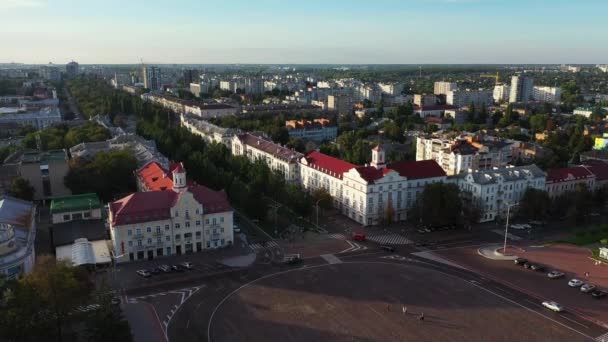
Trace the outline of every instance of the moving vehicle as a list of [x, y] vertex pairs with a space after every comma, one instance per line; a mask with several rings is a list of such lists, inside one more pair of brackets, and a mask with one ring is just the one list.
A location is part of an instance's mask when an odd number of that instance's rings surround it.
[[154, 275], [156, 275], [160, 274], [161, 271], [160, 268], [156, 267], [154, 268], [152, 268], [149, 272]]
[[351, 238], [355, 241], [365, 241], [366, 239], [366, 235], [364, 233], [358, 232], [353, 232]]
[[529, 222], [531, 223], [529, 224], [539, 226], [544, 226], [546, 223], [543, 221], [538, 220], [534, 220]]
[[580, 291], [584, 293], [588, 293], [591, 292], [596, 289], [596, 286], [592, 284], [586, 283], [587, 284], [583, 284], [580, 288]]
[[603, 290], [596, 290], [591, 293], [591, 294], [593, 298], [600, 299], [606, 297], [606, 296], [608, 293], [607, 291]]
[[523, 264], [524, 268], [529, 269], [531, 269], [532, 265], [532, 263], [528, 262], [527, 262]]
[[556, 279], [560, 278], [564, 276], [564, 273], [557, 271], [556, 272], [555, 270], [550, 272], [546, 275], [551, 279]]
[[381, 245], [380, 248], [388, 252], [395, 252], [395, 248], [389, 245]]
[[141, 276], [145, 278], [147, 278], [151, 276], [151, 273], [149, 271], [145, 270], [137, 270], [136, 273]]
[[549, 309], [555, 312], [562, 312], [565, 310], [563, 306], [562, 306], [558, 303], [554, 301], [546, 301], [542, 302], [542, 304], [544, 307]]
[[302, 259], [300, 254], [293, 254], [289, 255], [286, 255], [284, 259], [284, 263], [290, 265], [294, 265], [302, 263], [303, 259]]
[[523, 265], [527, 263], [528, 261], [527, 259], [523, 258], [518, 258], [514, 260], [514, 263], [517, 265]]
[[177, 264], [178, 265], [172, 265], [171, 268], [173, 271], [179, 272], [183, 272], [184, 270], [184, 269], [181, 265]]
[[180, 265], [186, 269], [191, 270], [193, 268], [193, 264], [190, 262], [185, 261], [187, 262], [182, 262]]
[[543, 272], [545, 269], [546, 268], [542, 265], [538, 264], [532, 264], [531, 267], [531, 269], [536, 271]]
[[582, 281], [575, 278], [569, 281], [568, 284], [571, 287], [580, 287], [584, 284], [583, 283]]
[[166, 273], [172, 272], [171, 271], [171, 270], [170, 266], [166, 265], [162, 265], [158, 267], [160, 270]]

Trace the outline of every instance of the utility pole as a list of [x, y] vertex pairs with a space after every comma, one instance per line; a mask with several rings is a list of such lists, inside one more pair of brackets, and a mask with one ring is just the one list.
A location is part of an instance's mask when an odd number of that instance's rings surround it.
[[511, 207], [518, 205], [520, 203], [507, 203], [507, 216], [506, 221], [504, 238], [503, 255], [506, 255], [507, 237], [508, 233], [509, 221], [510, 215], [510, 211]]

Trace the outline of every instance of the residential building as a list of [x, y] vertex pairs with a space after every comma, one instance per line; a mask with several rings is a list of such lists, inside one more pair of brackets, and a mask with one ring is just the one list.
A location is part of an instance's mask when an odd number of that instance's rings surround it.
[[332, 197], [334, 206], [346, 216], [365, 226], [390, 221], [401, 221], [407, 219], [407, 210], [412, 207], [426, 184], [447, 180], [445, 174], [435, 161], [409, 162], [402, 162], [391, 164], [385, 164], [385, 150], [380, 146], [376, 146], [372, 151], [372, 161], [370, 165], [358, 166], [318, 152], [311, 152], [300, 159], [300, 182], [302, 187], [309, 191], [324, 188]]
[[51, 222], [54, 224], [80, 220], [100, 220], [102, 217], [102, 204], [97, 195], [98, 194], [90, 193], [58, 197], [52, 198], [50, 206]]
[[[134, 193], [109, 204], [109, 215], [108, 220], [114, 253], [120, 256], [115, 260], [119, 263], [136, 260], [149, 260], [164, 256], [185, 254], [232, 245], [234, 240], [233, 231], [233, 210], [224, 191], [215, 191], [200, 185], [187, 181], [185, 169], [181, 163], [176, 165], [168, 172], [163, 172], [165, 190], [151, 187], [149, 191]], [[155, 184], [158, 180], [154, 174], [143, 174], [141, 169], [137, 175], [144, 183]]]
[[445, 110], [444, 111], [444, 117], [453, 119], [455, 124], [463, 124], [466, 122], [467, 118], [467, 114], [465, 111], [458, 109], [447, 109]]
[[402, 83], [379, 83], [378, 85], [382, 93], [383, 94], [391, 96], [395, 96], [400, 95], [404, 88], [404, 84]]
[[495, 85], [493, 92], [493, 99], [495, 103], [501, 103], [506, 102], [509, 100], [510, 94], [510, 86], [505, 84], [497, 84], [499, 85]]
[[467, 172], [455, 176], [453, 180], [459, 187], [464, 194], [466, 199], [475, 204], [479, 205], [481, 211], [480, 222], [492, 221], [499, 218], [502, 219], [507, 216], [508, 205], [518, 203], [522, 198], [527, 189], [531, 188], [539, 190], [545, 190], [545, 173], [535, 165], [513, 167], [512, 166]]
[[73, 61], [70, 62], [66, 64], [66, 75], [68, 79], [70, 79], [74, 78], [78, 75], [79, 71], [79, 65], [77, 62]]
[[526, 103], [531, 100], [532, 100], [533, 96], [534, 81], [532, 77], [517, 76], [513, 76], [511, 80], [510, 92], [509, 99], [509, 103]]
[[27, 126], [31, 126], [38, 130], [46, 128], [58, 123], [62, 122], [61, 112], [58, 107], [50, 106], [38, 109], [29, 109], [25, 107], [0, 107], [0, 128], [6, 125]]
[[61, 80], [61, 73], [59, 68], [54, 66], [51, 64], [48, 65], [40, 67], [39, 72], [40, 76], [45, 80], [52, 81], [56, 82]]
[[154, 66], [150, 66], [142, 65], [142, 76], [144, 83], [144, 88], [150, 89], [152, 91], [157, 91], [162, 90], [162, 85], [163, 87], [162, 81], [161, 68]]
[[425, 118], [429, 116], [436, 117], [441, 117], [445, 115], [446, 111], [454, 111], [458, 109], [458, 107], [450, 105], [423, 105], [425, 106], [413, 105], [413, 113], [418, 115], [422, 118]]
[[596, 150], [603, 150], [607, 149], [608, 143], [608, 133], [603, 133], [602, 137], [596, 137], [593, 149]]
[[420, 107], [434, 106], [437, 105], [438, 99], [437, 101], [437, 97], [433, 94], [415, 94], [414, 97], [413, 104]]
[[232, 138], [241, 131], [237, 129], [225, 128], [210, 123], [195, 116], [187, 114], [180, 115], [180, 124], [192, 133], [199, 136], [209, 143], [216, 143], [225, 145], [228, 149], [232, 149]]
[[476, 108], [480, 108], [483, 106], [488, 107], [492, 105], [493, 101], [493, 92], [488, 90], [457, 90], [449, 91], [446, 96], [446, 104], [455, 106], [459, 108], [469, 106], [473, 104]]
[[7, 196], [5, 196], [0, 199], [0, 274], [8, 279], [14, 279], [19, 276], [30, 272], [33, 268], [35, 261], [35, 250], [34, 245], [36, 233], [36, 206], [31, 202]]
[[353, 110], [353, 105], [352, 98], [345, 94], [339, 94], [335, 95], [329, 95], [327, 98], [327, 110], [337, 111], [338, 115], [347, 116], [352, 114]]
[[183, 86], [187, 88], [188, 87], [193, 83], [199, 79], [199, 73], [197, 70], [189, 69], [185, 69], [183, 73]]
[[53, 197], [70, 195], [71, 191], [64, 185], [64, 179], [69, 170], [67, 152], [64, 150], [51, 150], [42, 152], [31, 150], [14, 153], [5, 160], [5, 164], [11, 165], [12, 164], [17, 165], [19, 176], [29, 181], [35, 191], [34, 196], [34, 200], [42, 200], [49, 199]]
[[286, 126], [290, 137], [303, 139], [317, 141], [319, 142], [336, 139], [337, 133], [337, 127], [335, 124], [331, 124], [329, 119], [320, 118], [322, 119], [306, 120], [289, 120], [285, 122], [285, 126]]
[[236, 134], [232, 139], [232, 154], [237, 156], [241, 155], [245, 156], [251, 161], [262, 160], [268, 165], [270, 169], [283, 174], [287, 182], [297, 182], [299, 179], [299, 169], [298, 160], [304, 155], [284, 146], [277, 144], [268, 139], [248, 133]]
[[156, 161], [165, 166], [168, 166], [169, 162], [167, 158], [157, 150], [156, 144], [154, 140], [147, 140], [136, 134], [121, 134], [105, 141], [81, 143], [70, 148], [69, 150], [72, 158], [77, 158], [91, 159], [100, 152], [116, 151], [118, 150], [129, 149], [137, 161], [138, 166], [142, 166], [152, 161]]
[[434, 94], [437, 95], [447, 95], [449, 91], [450, 92], [458, 89], [457, 83], [455, 82], [449, 82], [441, 81], [439, 82], [435, 82], [434, 85]]
[[186, 113], [195, 115], [204, 118], [222, 117], [223, 116], [234, 115], [239, 112], [239, 108], [225, 104], [216, 103], [212, 104], [209, 104], [198, 101], [185, 100], [170, 96], [162, 95], [156, 95], [147, 93], [141, 95], [142, 100], [154, 103], [171, 110], [178, 114], [182, 114]]
[[547, 171], [546, 184], [545, 189], [551, 198], [555, 198], [568, 192], [575, 191], [580, 186], [585, 186], [590, 190], [594, 190], [596, 177], [586, 166], [574, 166], [573, 167], [569, 167], [557, 169], [552, 169]]
[[534, 86], [533, 91], [533, 98], [535, 101], [554, 104], [559, 104], [561, 101], [561, 95], [562, 93], [561, 88], [557, 87], [539, 86]]
[[594, 110], [594, 108], [592, 107], [578, 107], [573, 110], [573, 114], [576, 115], [580, 115], [585, 117], [588, 118], [591, 116]]

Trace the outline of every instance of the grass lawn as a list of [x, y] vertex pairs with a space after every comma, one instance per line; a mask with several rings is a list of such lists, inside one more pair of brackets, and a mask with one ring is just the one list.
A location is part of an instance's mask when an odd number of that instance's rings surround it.
[[608, 238], [608, 223], [603, 225], [596, 225], [579, 228], [574, 231], [572, 236], [562, 241], [568, 243], [581, 246], [596, 243], [598, 243], [602, 240]]

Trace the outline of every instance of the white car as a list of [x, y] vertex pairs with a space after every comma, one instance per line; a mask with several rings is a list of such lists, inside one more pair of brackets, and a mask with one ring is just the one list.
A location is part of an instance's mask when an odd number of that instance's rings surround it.
[[525, 229], [523, 225], [519, 224], [513, 224], [509, 226], [511, 227], [510, 228], [518, 230]]
[[588, 293], [591, 292], [596, 289], [596, 286], [592, 284], [587, 284], [589, 283], [585, 284], [580, 287], [580, 291], [584, 293]]
[[564, 276], [564, 273], [557, 271], [552, 271], [547, 274], [547, 276], [551, 279], [555, 279], [560, 278]]
[[583, 285], [583, 283], [582, 281], [575, 278], [569, 281], [568, 284], [571, 287], [579, 287]]
[[553, 311], [558, 312], [562, 312], [565, 310], [563, 306], [562, 306], [556, 302], [552, 301], [545, 301], [541, 304], [545, 307]]
[[533, 227], [529, 224], [521, 224], [520, 227], [521, 225], [522, 229], [530, 229]]
[[145, 270], [137, 270], [136, 273], [141, 276], [145, 278], [147, 278], [151, 276], [151, 273], [149, 271]]

